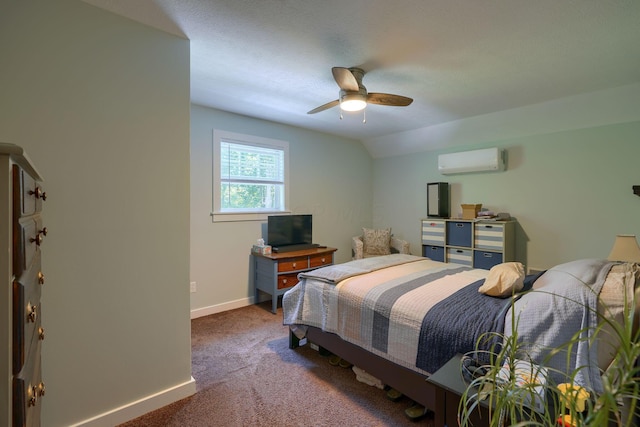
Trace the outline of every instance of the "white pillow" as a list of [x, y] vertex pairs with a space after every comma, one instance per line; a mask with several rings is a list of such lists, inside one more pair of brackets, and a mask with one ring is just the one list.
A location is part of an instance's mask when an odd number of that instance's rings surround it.
[[524, 267], [522, 263], [516, 262], [500, 263], [491, 268], [487, 277], [484, 283], [478, 290], [478, 291], [487, 295], [502, 298], [507, 297], [522, 290], [524, 286]]

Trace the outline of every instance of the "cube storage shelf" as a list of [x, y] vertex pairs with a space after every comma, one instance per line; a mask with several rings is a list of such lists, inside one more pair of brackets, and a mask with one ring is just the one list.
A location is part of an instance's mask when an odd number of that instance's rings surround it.
[[456, 263], [480, 269], [488, 269], [500, 263], [514, 261], [515, 221], [472, 220], [428, 218], [421, 220], [422, 240], [422, 255], [436, 261]]

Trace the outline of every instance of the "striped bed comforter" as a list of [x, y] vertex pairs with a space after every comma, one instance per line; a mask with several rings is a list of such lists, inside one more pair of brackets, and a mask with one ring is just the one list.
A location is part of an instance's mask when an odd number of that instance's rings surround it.
[[438, 262], [420, 257], [396, 254], [382, 257], [376, 257], [376, 261], [362, 260], [322, 268], [299, 276], [300, 282], [283, 296], [284, 325], [309, 325], [338, 335], [343, 339], [391, 361], [424, 374], [431, 374], [457, 353], [472, 351], [479, 337], [486, 331], [503, 331], [504, 316], [511, 303], [510, 298], [502, 299], [485, 296], [477, 291], [489, 271]]

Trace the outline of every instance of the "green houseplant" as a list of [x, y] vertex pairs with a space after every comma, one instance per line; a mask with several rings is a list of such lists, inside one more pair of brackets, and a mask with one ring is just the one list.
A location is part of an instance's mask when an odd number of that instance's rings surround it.
[[[470, 356], [484, 361], [481, 376], [471, 379], [460, 401], [459, 410], [460, 426], [471, 426], [470, 415], [482, 406], [486, 406], [487, 424], [492, 427], [515, 426], [550, 426], [629, 427], [636, 426], [640, 405], [640, 334], [632, 285], [631, 291], [625, 291], [623, 296], [624, 302], [621, 316], [614, 320], [606, 311], [587, 308], [597, 315], [597, 324], [578, 331], [563, 345], [547, 349], [546, 355], [539, 364], [531, 363], [512, 369], [520, 361], [534, 360], [529, 353], [531, 343], [524, 342], [518, 335], [518, 324], [520, 320], [515, 310], [511, 309], [511, 334], [488, 333], [479, 339], [475, 351]], [[577, 391], [581, 392], [580, 397], [587, 397], [577, 381], [580, 371], [588, 368], [582, 365], [568, 371], [545, 367], [549, 359], [565, 354], [569, 365], [569, 356], [574, 348], [581, 344], [593, 345], [597, 341], [616, 342], [616, 349], [611, 363], [602, 376], [602, 386], [600, 391], [589, 390], [587, 399], [576, 399]], [[482, 340], [496, 343], [488, 350], [480, 350]], [[530, 292], [545, 292], [543, 289]]]

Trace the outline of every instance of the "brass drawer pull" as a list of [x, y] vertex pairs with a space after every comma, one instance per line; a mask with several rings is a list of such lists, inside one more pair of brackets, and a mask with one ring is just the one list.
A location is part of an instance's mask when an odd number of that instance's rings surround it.
[[45, 333], [44, 328], [40, 327], [38, 331], [38, 336], [39, 340], [43, 341], [45, 337]]
[[44, 274], [40, 271], [38, 273], [38, 282], [41, 286], [42, 285], [45, 283], [45, 278]]
[[33, 243], [34, 243], [38, 246], [40, 246], [43, 240], [43, 237], [41, 233], [38, 233], [34, 238], [30, 238], [30, 242]]
[[31, 407], [36, 405], [37, 404], [38, 394], [38, 387], [36, 386], [29, 386], [29, 387], [27, 391], [28, 399], [28, 407]]
[[35, 190], [28, 191], [30, 195], [34, 195], [36, 199], [41, 199], [44, 201], [46, 201], [46, 192], [43, 191], [41, 187], [36, 186]]
[[38, 232], [34, 238], [30, 238], [30, 242], [33, 243], [35, 242], [37, 246], [39, 246], [43, 243], [44, 236], [46, 236], [48, 232], [47, 227], [44, 227]]
[[43, 382], [41, 382], [36, 386], [29, 386], [27, 390], [28, 404], [27, 402], [28, 407], [36, 406], [38, 398], [45, 395], [45, 386]]
[[30, 322], [35, 323], [35, 322], [37, 318], [37, 306], [31, 305], [30, 301], [27, 305], [27, 321]]

